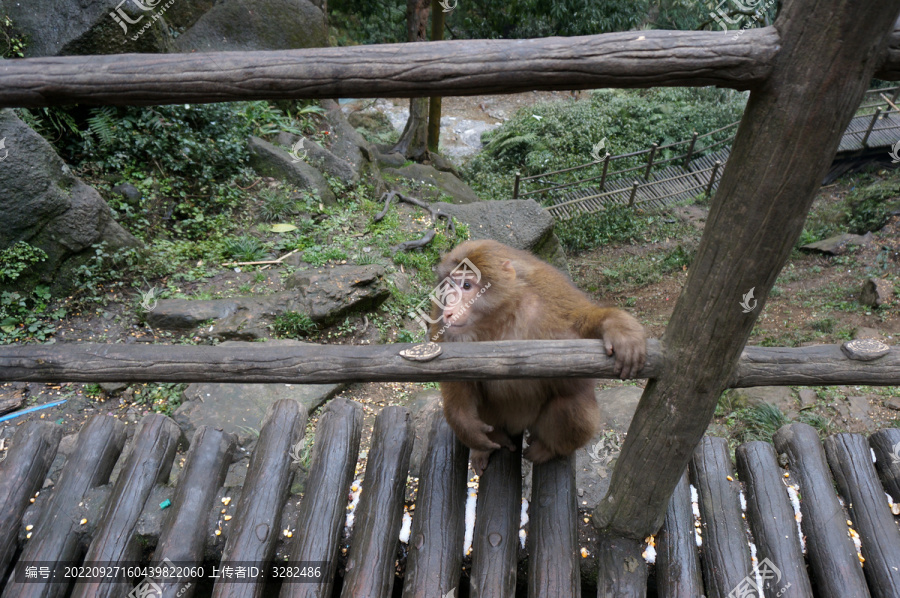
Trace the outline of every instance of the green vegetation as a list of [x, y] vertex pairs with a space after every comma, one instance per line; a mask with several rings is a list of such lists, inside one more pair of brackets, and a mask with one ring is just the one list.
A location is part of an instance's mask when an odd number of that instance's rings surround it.
[[858, 184], [844, 197], [839, 201], [819, 203], [813, 206], [807, 218], [806, 224], [797, 246], [811, 243], [846, 232], [861, 234], [871, 231], [876, 231], [883, 227], [892, 213], [900, 209], [900, 176], [890, 175], [885, 179], [868, 174], [858, 175]]
[[289, 311], [276, 317], [271, 327], [278, 337], [283, 338], [296, 338], [308, 336], [316, 331], [318, 327], [312, 320], [308, 314], [293, 311]]
[[27, 37], [16, 29], [12, 21], [8, 15], [3, 15], [0, 19], [0, 58], [6, 59], [17, 58], [22, 58], [25, 56], [24, 52], [28, 44]]
[[[500, 127], [483, 135], [487, 147], [467, 165], [464, 173], [468, 182], [484, 199], [507, 199], [511, 196], [515, 172], [527, 176], [568, 168], [590, 162], [593, 146], [605, 137], [607, 151], [615, 155], [648, 149], [654, 142], [663, 145], [690, 139], [694, 131], [705, 133], [737, 121], [744, 110], [746, 95], [737, 92], [707, 88], [657, 88], [648, 90], [603, 90], [592, 92], [589, 101], [544, 103], [520, 110]], [[616, 170], [646, 163], [646, 155], [631, 160], [616, 161]], [[602, 165], [577, 171], [578, 179], [601, 175]], [[662, 160], [687, 151], [686, 146], [660, 151], [656, 159]], [[727, 137], [734, 131], [725, 131], [709, 139], [708, 144]], [[553, 182], [567, 182], [566, 176], [557, 176]]]
[[29, 291], [10, 290], [17, 288], [16, 281], [34, 265], [46, 260], [48, 256], [44, 251], [22, 241], [0, 251], [0, 289], [11, 289], [0, 291], [0, 344], [28, 340], [44, 340], [51, 337], [56, 327], [51, 323], [65, 316], [66, 309], [51, 310], [51, 296], [48, 286], [36, 285]]

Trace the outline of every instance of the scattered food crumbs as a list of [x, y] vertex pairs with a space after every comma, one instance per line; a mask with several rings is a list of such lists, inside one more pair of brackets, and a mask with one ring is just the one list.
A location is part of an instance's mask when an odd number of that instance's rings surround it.
[[32, 536], [32, 532], [28, 532], [26, 535], [26, 539], [30, 539]]
[[33, 525], [30, 524], [25, 527], [26, 531], [29, 531], [33, 529]]
[[220, 534], [222, 533], [220, 529], [216, 529], [214, 533], [215, 533], [216, 536], [222, 535]]
[[733, 477], [729, 475], [725, 478], [729, 481], [733, 481]]
[[589, 552], [586, 548], [582, 547], [580, 551], [582, 558], [586, 558], [588, 557], [590, 553]]
[[230, 521], [232, 518], [232, 516], [230, 515], [226, 515], [223, 517], [224, 521]]
[[231, 497], [223, 497], [221, 500], [222, 503], [226, 506], [228, 506], [232, 500]]
[[86, 524], [88, 520], [86, 518], [82, 518], [80, 522], [80, 525], [84, 525]]

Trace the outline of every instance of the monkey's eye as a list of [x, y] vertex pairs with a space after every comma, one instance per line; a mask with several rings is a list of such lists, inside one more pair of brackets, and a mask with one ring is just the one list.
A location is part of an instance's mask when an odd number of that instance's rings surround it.
[[472, 284], [468, 281], [467, 281], [463, 283], [462, 288], [465, 290], [469, 290], [472, 288]]

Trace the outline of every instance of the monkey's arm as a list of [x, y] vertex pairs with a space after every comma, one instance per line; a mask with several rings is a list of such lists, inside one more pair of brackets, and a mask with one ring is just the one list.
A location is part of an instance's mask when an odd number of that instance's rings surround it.
[[595, 338], [602, 339], [608, 355], [615, 355], [615, 371], [622, 379], [635, 377], [645, 363], [646, 355], [646, 338], [644, 329], [634, 317], [624, 311], [614, 308], [602, 308], [592, 304], [578, 321], [578, 332], [582, 338]]
[[481, 395], [476, 384], [472, 382], [441, 382], [441, 388], [445, 418], [460, 440], [471, 449], [486, 451], [492, 451], [500, 448], [500, 444], [491, 440], [488, 434], [494, 431], [493, 426], [487, 424], [479, 416], [477, 406]]

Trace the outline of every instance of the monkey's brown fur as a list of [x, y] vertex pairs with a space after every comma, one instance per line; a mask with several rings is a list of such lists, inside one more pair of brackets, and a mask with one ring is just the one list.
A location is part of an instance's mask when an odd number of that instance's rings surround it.
[[[511, 248], [495, 241], [470, 241], [459, 245], [444, 257], [437, 269], [438, 281], [454, 280], [453, 300], [446, 300], [443, 309], [435, 304], [429, 338], [438, 342], [506, 340], [595, 338], [603, 340], [608, 354], [616, 357], [616, 372], [624, 378], [636, 375], [644, 363], [646, 351], [645, 332], [636, 319], [622, 310], [597, 306], [559, 271], [529, 253]], [[441, 387], [446, 419], [462, 442], [472, 449], [472, 464], [477, 473], [482, 473], [492, 451], [504, 446], [515, 450], [510, 437], [529, 431], [529, 445], [524, 456], [537, 463], [569, 454], [586, 443], [597, 432], [599, 412], [594, 393], [595, 379], [493, 380], [474, 382], [442, 382]], [[459, 265], [466, 257], [480, 273], [480, 278], [460, 276]]]

